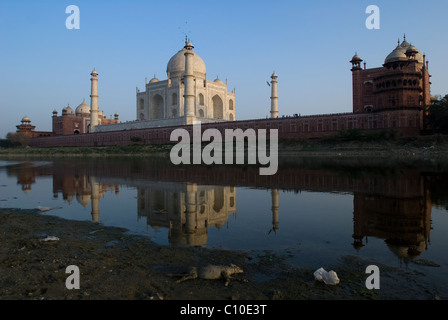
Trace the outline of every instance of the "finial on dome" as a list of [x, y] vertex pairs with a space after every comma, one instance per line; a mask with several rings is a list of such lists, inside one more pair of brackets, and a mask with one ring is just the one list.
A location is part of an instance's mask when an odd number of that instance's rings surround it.
[[186, 40], [185, 46], [184, 48], [188, 50], [192, 50], [194, 47], [191, 42], [187, 39]]

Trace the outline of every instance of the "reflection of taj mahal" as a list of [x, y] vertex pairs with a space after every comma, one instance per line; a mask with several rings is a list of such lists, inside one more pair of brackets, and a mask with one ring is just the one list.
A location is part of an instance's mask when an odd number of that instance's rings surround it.
[[88, 165], [73, 167], [55, 163], [51, 170], [45, 167], [12, 166], [8, 168], [8, 175], [15, 175], [24, 192], [29, 194], [38, 177], [53, 176], [53, 194], [56, 199], [61, 192], [64, 200], [70, 203], [75, 200], [85, 208], [91, 206], [91, 220], [99, 223], [102, 214], [108, 214], [101, 211], [101, 203], [108, 191], [118, 194], [120, 185], [125, 185], [136, 189], [137, 217], [146, 219], [146, 224], [154, 229], [164, 228], [168, 230], [168, 241], [173, 244], [203, 246], [208, 243], [208, 228], [221, 228], [227, 225], [232, 214], [236, 219], [237, 208], [236, 204], [237, 187], [253, 187], [270, 190], [271, 205], [267, 208], [272, 214], [269, 228], [277, 234], [283, 231], [279, 228], [281, 215], [281, 192], [287, 190], [330, 193], [337, 192], [353, 194], [353, 245], [356, 250], [363, 250], [371, 237], [383, 239], [388, 247], [397, 257], [406, 262], [422, 254], [428, 247], [431, 230], [431, 181], [437, 178], [420, 172], [404, 171], [391, 177], [387, 176], [350, 178], [348, 176], [324, 170], [304, 169], [291, 169], [279, 170], [276, 176], [267, 176], [260, 180], [257, 168], [242, 170], [238, 168], [226, 168], [225, 172], [220, 170], [212, 171], [202, 167], [194, 167], [187, 171], [170, 167], [166, 168], [163, 164], [141, 165], [132, 164], [127, 161], [116, 166]]
[[186, 244], [196, 246], [206, 245], [207, 241], [207, 229], [214, 226], [219, 229], [228, 221], [229, 215], [236, 213], [236, 192], [235, 187], [223, 186], [209, 186], [192, 184], [164, 183], [158, 183], [156, 185], [138, 189], [138, 217], [146, 217], [148, 225], [156, 229], [164, 227], [169, 229], [169, 238], [171, 243], [176, 244]]

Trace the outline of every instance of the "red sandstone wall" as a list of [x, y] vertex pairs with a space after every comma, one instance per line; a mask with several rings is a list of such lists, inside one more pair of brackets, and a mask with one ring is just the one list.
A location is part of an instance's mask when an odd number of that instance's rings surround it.
[[[395, 110], [384, 112], [357, 114], [350, 113], [280, 118], [276, 119], [265, 119], [203, 124], [201, 129], [216, 128], [224, 135], [224, 129], [252, 129], [256, 131], [260, 129], [266, 129], [269, 134], [269, 129], [278, 129], [278, 139], [302, 139], [323, 137], [337, 134], [339, 131], [357, 128], [370, 131], [388, 130], [392, 129], [403, 135], [419, 135], [421, 128], [421, 112], [417, 110]], [[38, 147], [71, 146], [101, 146], [128, 145], [132, 144], [131, 138], [138, 137], [146, 144], [161, 144], [170, 143], [170, 133], [178, 127], [167, 127], [165, 128], [155, 128], [75, 135], [40, 138], [33, 139], [30, 145]], [[192, 126], [184, 126], [191, 134]]]

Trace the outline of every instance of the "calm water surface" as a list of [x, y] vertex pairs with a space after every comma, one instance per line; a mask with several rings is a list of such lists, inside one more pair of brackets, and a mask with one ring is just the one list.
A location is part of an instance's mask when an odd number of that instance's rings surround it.
[[[446, 298], [448, 283], [448, 165], [442, 161], [430, 160], [398, 161], [375, 159], [290, 159], [282, 161], [276, 176], [259, 176], [258, 168], [221, 166], [217, 167], [189, 166], [177, 167], [162, 159], [121, 158], [112, 160], [100, 159], [0, 161], [0, 208], [20, 208], [59, 207], [44, 213], [74, 220], [90, 220], [107, 225], [127, 228], [132, 233], [150, 236], [157, 244], [196, 246], [277, 253], [288, 256], [288, 260], [296, 266], [314, 268], [335, 266], [344, 255], [352, 255], [412, 271], [424, 273], [428, 281], [436, 283]], [[415, 263], [426, 260], [436, 263], [438, 267]]]

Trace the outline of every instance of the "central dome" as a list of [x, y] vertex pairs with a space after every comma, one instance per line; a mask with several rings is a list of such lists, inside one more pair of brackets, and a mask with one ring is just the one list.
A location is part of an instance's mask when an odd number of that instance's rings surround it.
[[[178, 78], [182, 76], [185, 71], [185, 52], [187, 51], [184, 47], [170, 59], [167, 66], [167, 73], [169, 78]], [[204, 62], [200, 56], [199, 57], [195, 52], [193, 60], [194, 64], [193, 66], [194, 76], [198, 78], [205, 79], [206, 75], [206, 67]]]

